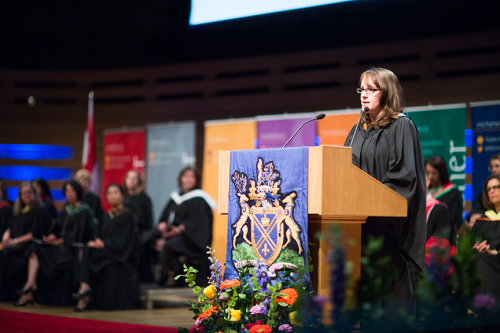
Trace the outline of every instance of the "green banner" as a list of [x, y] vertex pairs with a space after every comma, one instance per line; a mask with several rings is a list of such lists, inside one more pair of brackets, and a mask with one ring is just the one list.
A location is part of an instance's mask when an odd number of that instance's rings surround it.
[[458, 186], [459, 190], [463, 193], [465, 186], [465, 167], [466, 153], [465, 140], [466, 118], [466, 103], [461, 104], [454, 104], [407, 108], [405, 113], [414, 121], [418, 129], [420, 137], [424, 161], [430, 157], [436, 155], [442, 156], [447, 163], [450, 180]]

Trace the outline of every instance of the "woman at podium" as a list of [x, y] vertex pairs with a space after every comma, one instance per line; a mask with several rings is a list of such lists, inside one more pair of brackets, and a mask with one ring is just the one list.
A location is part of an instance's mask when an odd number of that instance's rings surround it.
[[[407, 217], [369, 217], [362, 227], [362, 245], [367, 245], [369, 235], [377, 238], [384, 237], [384, 255], [389, 256], [396, 276], [389, 302], [380, 305], [389, 314], [395, 314], [402, 308], [409, 314], [414, 314], [414, 297], [415, 277], [423, 272], [425, 261], [426, 227], [426, 198], [424, 165], [418, 131], [413, 121], [402, 113], [404, 105], [403, 91], [398, 79], [392, 71], [381, 68], [371, 68], [360, 75], [360, 86], [357, 90], [360, 96], [363, 111], [360, 117], [359, 128], [352, 127], [344, 146], [352, 145], [352, 163], [408, 200]], [[376, 200], [376, 198], [360, 198], [360, 204], [365, 200]]]

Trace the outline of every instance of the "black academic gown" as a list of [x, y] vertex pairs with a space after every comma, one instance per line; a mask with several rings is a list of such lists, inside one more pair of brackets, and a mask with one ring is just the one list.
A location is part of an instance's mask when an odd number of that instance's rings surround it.
[[137, 254], [139, 266], [139, 276], [140, 282], [153, 282], [154, 280], [151, 268], [152, 263], [151, 261], [151, 257], [146, 246], [153, 226], [152, 207], [151, 200], [148, 195], [142, 192], [137, 195], [130, 195], [124, 198], [123, 206], [128, 209], [134, 218], [136, 224], [137, 238], [138, 241]]
[[0, 241], [1, 243], [1, 238], [8, 227], [9, 221], [12, 216], [12, 209], [10, 204], [6, 201], [2, 201], [1, 203], [0, 201]]
[[[17, 300], [19, 296], [15, 294], [15, 290], [22, 289], [26, 281], [27, 275], [27, 271], [28, 259], [33, 249], [33, 242], [28, 242], [0, 251], [0, 300], [7, 301], [12, 301]], [[8, 227], [10, 230], [10, 238], [13, 239], [27, 234], [31, 232], [34, 238], [40, 239], [49, 227], [50, 223], [50, 218], [46, 209], [39, 204], [27, 212], [22, 213], [18, 216], [13, 217], [9, 220]]]
[[[207, 202], [207, 200], [212, 201], [204, 191], [200, 190], [194, 190], [204, 196], [196, 196], [189, 198], [190, 191], [182, 196], [178, 196], [173, 193], [162, 214], [160, 221], [170, 222], [174, 226], [184, 225], [186, 232], [167, 238], [160, 257], [162, 269], [161, 274], [160, 284], [164, 283], [168, 276], [168, 271], [178, 271], [179, 256], [185, 256], [191, 266], [199, 270], [197, 277], [197, 281], [198, 285], [207, 285], [207, 277], [210, 274], [207, 269], [209, 265], [206, 252], [208, 251], [207, 246], [211, 245], [212, 237], [213, 215], [211, 206]], [[176, 196], [173, 200], [172, 195]]]
[[[494, 255], [487, 253], [478, 253], [476, 255], [479, 272], [483, 279], [483, 284], [480, 291], [480, 293], [490, 294], [496, 301], [492, 308], [487, 310], [482, 309], [474, 312], [480, 314], [484, 314], [488, 315], [488, 321], [494, 320], [496, 324], [500, 324], [500, 255]], [[483, 215], [481, 218], [477, 219], [471, 231], [480, 242], [486, 240], [490, 246], [490, 250], [495, 250], [500, 251], [500, 219], [493, 219]]]
[[482, 191], [481, 193], [476, 199], [474, 208], [470, 211], [466, 218], [466, 221], [469, 222], [472, 215], [475, 214], [479, 214], [483, 215], [486, 211], [486, 209], [483, 204], [482, 199]]
[[35, 251], [40, 264], [40, 268], [37, 282], [38, 288], [37, 302], [44, 304], [48, 304], [62, 306], [73, 305], [74, 301], [70, 294], [77, 291], [81, 272], [81, 259], [83, 255], [82, 246], [92, 239], [94, 231], [92, 211], [89, 206], [83, 203], [79, 206], [72, 208], [68, 204], [62, 209], [61, 213], [47, 234], [53, 234], [58, 238], [64, 238], [64, 243], [59, 246], [55, 246], [44, 244], [36, 244]]
[[104, 249], [98, 249], [90, 248], [86, 249], [85, 263], [83, 267], [82, 282], [88, 283], [93, 288], [94, 302], [93, 307], [102, 310], [116, 310], [133, 309], [137, 307], [139, 302], [139, 286], [136, 262], [136, 239], [134, 219], [128, 210], [124, 209], [120, 211], [109, 211], [99, 224], [95, 235], [104, 242]]
[[448, 191], [443, 192], [438, 194], [434, 198], [445, 203], [448, 207], [450, 217], [457, 231], [459, 229], [462, 223], [463, 207], [463, 203], [462, 196], [459, 190], [455, 186]]
[[49, 213], [49, 215], [51, 220], [55, 220], [58, 216], [58, 213], [53, 201], [50, 197], [46, 197], [43, 201], [41, 201], [42, 206], [44, 206], [47, 210]]
[[451, 220], [449, 212], [447, 206], [438, 203], [429, 208], [430, 210], [428, 214], [427, 222], [427, 226], [426, 241], [431, 237], [436, 237], [445, 239], [452, 243], [453, 228], [454, 226]]
[[102, 219], [103, 215], [103, 210], [100, 199], [97, 195], [93, 194], [95, 193], [88, 192], [82, 200], [82, 202], [86, 203], [91, 209], [93, 213], [94, 217], [100, 221]]
[[[413, 292], [415, 273], [419, 274], [423, 271], [425, 263], [426, 223], [426, 212], [425, 208], [426, 198], [424, 166], [420, 141], [417, 129], [412, 120], [406, 116], [400, 116], [384, 128], [378, 129], [370, 128], [366, 130], [362, 128], [358, 129], [352, 145], [352, 163], [359, 168], [402, 196], [407, 200], [407, 217], [399, 218], [369, 217], [362, 227], [362, 246], [367, 244], [369, 235], [376, 237], [384, 237], [384, 253], [389, 256], [394, 270], [399, 272], [393, 287], [392, 301], [390, 305], [411, 313], [414, 305]], [[355, 129], [354, 125], [345, 143], [345, 147], [349, 145]], [[377, 200], [377, 198], [359, 198], [359, 205], [365, 200]]]

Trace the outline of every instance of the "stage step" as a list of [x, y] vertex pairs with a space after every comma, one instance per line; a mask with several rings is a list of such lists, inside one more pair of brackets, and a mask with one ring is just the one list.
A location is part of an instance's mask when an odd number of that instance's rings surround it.
[[195, 301], [199, 298], [193, 292], [191, 288], [172, 288], [160, 287], [156, 284], [140, 284], [140, 299], [146, 303], [146, 308], [149, 310], [153, 309], [153, 305], [154, 301], [161, 301], [177, 303], [184, 303], [187, 301]]

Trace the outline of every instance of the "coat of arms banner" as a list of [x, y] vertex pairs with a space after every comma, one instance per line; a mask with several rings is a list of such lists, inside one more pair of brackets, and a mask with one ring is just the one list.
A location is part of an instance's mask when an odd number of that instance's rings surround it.
[[237, 269], [250, 265], [254, 266], [257, 261], [264, 261], [272, 271], [284, 268], [297, 269], [307, 264], [308, 239], [308, 147], [256, 150], [232, 151], [230, 157], [230, 181], [228, 213], [227, 253], [224, 277], [228, 279], [237, 278]]

